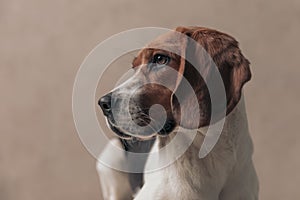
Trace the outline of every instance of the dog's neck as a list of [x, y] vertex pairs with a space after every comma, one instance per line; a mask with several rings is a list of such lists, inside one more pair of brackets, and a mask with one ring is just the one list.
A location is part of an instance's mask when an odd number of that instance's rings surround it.
[[164, 137], [158, 137], [152, 148], [151, 152], [157, 152], [157, 154], [149, 155], [145, 169], [146, 172], [169, 165], [173, 163], [175, 167], [175, 171], [181, 169], [183, 163], [202, 162], [201, 160], [206, 160], [212, 158], [213, 161], [223, 157], [232, 158], [225, 162], [219, 165], [232, 165], [230, 162], [234, 163], [238, 161], [241, 163], [245, 162], [250, 159], [253, 152], [252, 140], [251, 140], [248, 129], [248, 124], [243, 96], [239, 103], [231, 113], [227, 115], [220, 136], [211, 150], [206, 152], [204, 156], [201, 157], [201, 150], [205, 137], [209, 137], [207, 134], [208, 127], [203, 127], [199, 129], [195, 130], [181, 129], [181, 132], [175, 131]]
[[[236, 107], [232, 110], [232, 112], [227, 115], [224, 122], [223, 128], [220, 135], [219, 140], [223, 140], [227, 138], [232, 138], [237, 140], [244, 135], [248, 136], [248, 122], [246, 112], [244, 99], [243, 94], [239, 102]], [[181, 132], [183, 132], [187, 135], [191, 132], [197, 132], [191, 144], [193, 146], [200, 150], [200, 148], [203, 143], [205, 137], [207, 133], [209, 126], [205, 126], [200, 128], [196, 130], [192, 130], [181, 128], [180, 127]], [[165, 137], [159, 137], [158, 140], [158, 148], [160, 149], [166, 146], [177, 134], [182, 134], [178, 132], [178, 129], [174, 130], [169, 136]], [[231, 141], [235, 143], [237, 141]]]
[[[175, 131], [167, 137], [159, 137], [153, 147], [152, 152], [158, 152], [158, 156], [154, 156], [150, 155], [145, 168], [145, 183], [151, 186], [155, 193], [159, 193], [162, 187], [161, 183], [175, 194], [173, 198], [185, 199], [188, 193], [190, 199], [197, 199], [204, 182], [206, 187], [211, 188], [215, 188], [218, 192], [223, 186], [228, 176], [237, 165], [242, 166], [249, 164], [253, 150], [252, 143], [248, 130], [247, 119], [245, 111], [244, 99], [242, 98], [234, 110], [230, 114], [226, 116], [225, 122], [220, 136], [216, 144], [210, 152], [203, 158], [199, 159], [199, 151], [207, 132], [208, 127], [204, 127], [196, 130], [197, 134], [185, 151], [181, 151], [183, 146], [189, 142], [188, 134], [193, 130], [184, 130], [180, 132]], [[179, 136], [184, 135], [188, 137], [182, 137], [173, 145], [170, 144]], [[155, 173], [146, 173], [157, 169], [158, 165], [160, 170]], [[235, 177], [235, 173], [231, 176]]]

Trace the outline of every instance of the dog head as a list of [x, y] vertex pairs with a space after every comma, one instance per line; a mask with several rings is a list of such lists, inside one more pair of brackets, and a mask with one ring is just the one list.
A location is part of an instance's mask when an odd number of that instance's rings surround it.
[[[178, 27], [174, 32], [170, 32], [156, 39], [139, 52], [137, 56], [132, 63], [132, 67], [135, 73], [131, 78], [108, 94], [100, 98], [99, 104], [106, 118], [111, 129], [121, 137], [125, 138], [130, 138], [134, 137], [147, 139], [158, 135], [166, 135], [171, 132], [177, 126], [181, 126], [185, 128], [192, 129], [203, 127], [215, 122], [219, 120], [218, 115], [213, 120], [211, 117], [211, 101], [207, 83], [214, 84], [212, 63], [216, 64], [224, 85], [226, 97], [226, 114], [230, 113], [240, 100], [243, 86], [251, 77], [251, 73], [249, 67], [249, 62], [242, 54], [238, 46], [238, 42], [232, 37], [224, 33], [211, 29], [199, 27]], [[186, 84], [183, 82], [187, 82], [192, 90], [186, 89]], [[200, 115], [199, 120], [195, 120], [195, 115]], [[188, 60], [193, 59], [194, 66]], [[177, 100], [180, 95], [181, 101]]]

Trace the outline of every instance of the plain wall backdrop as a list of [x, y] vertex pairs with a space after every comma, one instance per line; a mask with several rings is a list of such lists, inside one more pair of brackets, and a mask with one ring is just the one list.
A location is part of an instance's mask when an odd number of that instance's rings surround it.
[[0, 200], [37, 200], [70, 199], [74, 200], [91, 199], [101, 199], [100, 187], [95, 167], [95, 160], [85, 149], [77, 136], [72, 117], [71, 102], [73, 82], [77, 71], [84, 58], [97, 44], [113, 34], [132, 28], [150, 26], [173, 28], [180, 25], [195, 25], [211, 27], [233, 35], [240, 42], [242, 51], [251, 62], [253, 78], [244, 88], [250, 128], [255, 147], [254, 159], [260, 182], [260, 199], [267, 200], [279, 199], [290, 200], [299, 198], [300, 166], [299, 102], [300, 68], [299, 44], [300, 28], [299, 24], [300, 14], [300, 0], [277, 1], [269, 0], [262, 1], [258, 0], [247, 1], [233, 0], [222, 1], [214, 0], [159, 1], [133, 0], [114, 0], [110, 1], [98, 0], [85, 1], [69, 0], [47, 0], [43, 1], [33, 0], [0, 0], [0, 162]]

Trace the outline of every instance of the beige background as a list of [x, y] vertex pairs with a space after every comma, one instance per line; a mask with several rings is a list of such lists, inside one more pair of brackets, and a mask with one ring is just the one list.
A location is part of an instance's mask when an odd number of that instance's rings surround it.
[[255, 146], [254, 158], [260, 181], [261, 190], [260, 197], [267, 200], [282, 199], [298, 199], [300, 195], [300, 162], [299, 103], [300, 97], [299, 90], [300, 58], [299, 54], [300, 16], [300, 0], [277, 1], [269, 0], [240, 1], [236, 0], [219, 1], [215, 0], [199, 1], [140, 1], [135, 0], [100, 1], [52, 0], [44, 1], [0, 0], [0, 164], [0, 200], [37, 200], [70, 199], [74, 200], [89, 199], [101, 199], [98, 179], [95, 169], [95, 159], [90, 156], [80, 142], [74, 127], [71, 109], [71, 93], [76, 72], [84, 58], [94, 46], [111, 35], [131, 28], [147, 26], [158, 26], [173, 28], [179, 25], [198, 25], [212, 27], [229, 33], [239, 40], [244, 53], [252, 63], [253, 80], [245, 87], [250, 126]]

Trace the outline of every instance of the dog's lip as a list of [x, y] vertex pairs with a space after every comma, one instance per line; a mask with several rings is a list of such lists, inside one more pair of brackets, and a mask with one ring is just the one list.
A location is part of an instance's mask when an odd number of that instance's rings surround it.
[[111, 119], [107, 119], [107, 121], [111, 130], [119, 136], [117, 137], [121, 137], [119, 138], [129, 140], [133, 139], [133, 137], [129, 135], [128, 135], [120, 130], [119, 129], [118, 127], [113, 124], [110, 120]]
[[117, 134], [117, 136], [121, 138], [121, 139], [132, 140], [140, 140], [140, 141], [153, 139], [154, 138], [156, 137], [156, 134], [150, 136], [146, 136], [138, 135], [134, 136], [130, 134], [128, 134], [124, 131], [123, 131], [117, 126], [112, 122], [110, 118], [107, 118], [107, 121], [111, 130]]

